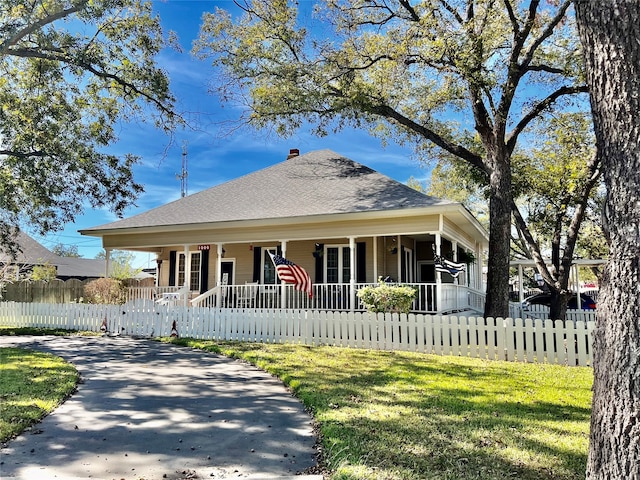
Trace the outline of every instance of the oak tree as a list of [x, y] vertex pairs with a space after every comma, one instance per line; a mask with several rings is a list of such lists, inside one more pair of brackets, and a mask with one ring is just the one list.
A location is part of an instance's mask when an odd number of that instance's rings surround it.
[[0, 248], [15, 253], [14, 235], [21, 224], [28, 224], [40, 234], [61, 229], [87, 207], [97, 208], [108, 207], [118, 215], [137, 198], [143, 187], [133, 179], [132, 167], [138, 158], [130, 154], [120, 156], [104, 152], [105, 148], [117, 140], [117, 134], [123, 123], [149, 120], [168, 132], [181, 120], [174, 111], [174, 98], [170, 91], [167, 74], [156, 64], [155, 56], [165, 44], [158, 17], [153, 14], [151, 2], [140, 0], [0, 0]]
[[[550, 293], [551, 301], [550, 319], [564, 319], [570, 292], [571, 267], [575, 258], [603, 237], [597, 234], [599, 227], [600, 197], [599, 193], [600, 179], [599, 159], [594, 155], [594, 143], [591, 120], [585, 112], [562, 112], [536, 121], [528, 137], [529, 141], [514, 152], [511, 163], [512, 174], [513, 216], [514, 223], [511, 255], [513, 259], [532, 258]], [[449, 155], [441, 158], [432, 175], [430, 194], [471, 203], [472, 211], [482, 210], [482, 199], [486, 198], [487, 180], [482, 172]], [[584, 225], [588, 231], [588, 239], [582, 231]], [[591, 250], [600, 256], [605, 252]]]
[[201, 58], [211, 58], [220, 73], [214, 87], [223, 100], [247, 107], [245, 121], [256, 127], [272, 127], [285, 136], [310, 123], [319, 136], [348, 125], [369, 128], [374, 133], [414, 147], [417, 154], [427, 156], [434, 149], [441, 149], [467, 162], [486, 174], [490, 191], [490, 233], [485, 316], [508, 316], [509, 251], [512, 201], [511, 188], [511, 157], [520, 137], [534, 119], [555, 107], [559, 101], [587, 90], [582, 80], [578, 40], [569, 10], [572, 1], [460, 0], [329, 0], [315, 3], [315, 19], [298, 18], [298, 3], [285, 0], [246, 0], [237, 2], [243, 13], [237, 17], [220, 8], [205, 16], [195, 51]]
[[590, 480], [640, 479], [640, 168], [640, 41], [640, 3], [634, 0], [576, 0], [576, 15], [584, 51], [596, 139], [597, 153], [601, 160], [606, 193], [603, 215], [604, 227], [609, 243], [610, 253], [602, 284], [594, 336], [594, 376], [590, 444], [586, 477]]

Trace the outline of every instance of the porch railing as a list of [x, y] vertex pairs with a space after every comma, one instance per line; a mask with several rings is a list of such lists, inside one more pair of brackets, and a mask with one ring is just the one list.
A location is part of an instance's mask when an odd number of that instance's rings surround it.
[[168, 293], [176, 293], [180, 291], [182, 287], [176, 286], [163, 286], [157, 287], [154, 286], [150, 287], [127, 287], [126, 303], [137, 300], [156, 300], [162, 298], [163, 294]]
[[[298, 291], [290, 284], [280, 285], [244, 284], [246, 285], [230, 285], [216, 287], [192, 299], [191, 305], [203, 307], [277, 309], [294, 309], [340, 311], [365, 311], [366, 309], [358, 297], [352, 298], [349, 284], [313, 284], [313, 297]], [[452, 313], [471, 310], [475, 312], [482, 312], [484, 305], [484, 294], [465, 286], [447, 284], [413, 283], [408, 285], [414, 287], [417, 293], [411, 311], [422, 313]], [[374, 284], [360, 283], [355, 286], [356, 291], [368, 285]]]

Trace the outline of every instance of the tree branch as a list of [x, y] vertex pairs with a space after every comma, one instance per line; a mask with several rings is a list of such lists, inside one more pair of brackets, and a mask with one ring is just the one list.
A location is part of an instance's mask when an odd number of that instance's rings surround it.
[[521, 64], [522, 74], [528, 70], [528, 67], [532, 60], [538, 47], [549, 37], [552, 35], [555, 28], [565, 17], [567, 11], [573, 0], [566, 0], [563, 5], [561, 5], [557, 12], [555, 17], [549, 22], [541, 34], [530, 46]]
[[24, 28], [16, 32], [0, 44], [0, 56], [6, 55], [10, 47], [14, 46], [22, 39], [44, 26], [62, 18], [64, 18], [85, 8], [89, 0], [82, 0], [77, 4], [65, 10], [61, 10], [30, 24]]
[[564, 86], [552, 93], [544, 99], [534, 105], [530, 111], [521, 119], [512, 131], [508, 138], [506, 143], [509, 152], [512, 152], [517, 143], [518, 137], [527, 126], [532, 121], [536, 118], [562, 96], [588, 92], [588, 88], [585, 84], [578, 86]]
[[370, 112], [394, 121], [411, 131], [420, 135], [451, 154], [463, 159], [482, 171], [488, 172], [480, 156], [459, 145], [453, 144], [440, 135], [428, 128], [408, 118], [389, 106], [387, 105], [380, 105], [369, 108]]
[[100, 70], [90, 63], [83, 62], [69, 57], [62, 52], [55, 51], [45, 52], [39, 50], [29, 49], [13, 49], [9, 51], [11, 55], [26, 58], [38, 58], [46, 60], [57, 61], [80, 68], [91, 73], [97, 77], [104, 79], [112, 80], [123, 88], [127, 93], [141, 96], [156, 107], [159, 111], [174, 117], [180, 117], [173, 110], [165, 105], [162, 101], [131, 83], [125, 80], [118, 75]]
[[563, 264], [567, 261], [572, 261], [578, 233], [580, 227], [586, 211], [589, 198], [593, 189], [596, 185], [601, 175], [600, 163], [601, 157], [595, 152], [587, 164], [587, 169], [589, 173], [589, 179], [584, 183], [580, 196], [581, 200], [574, 212], [573, 216], [567, 231], [567, 239], [575, 239], [571, 242], [567, 241], [567, 245], [564, 252], [563, 259]]
[[18, 152], [11, 150], [0, 150], [0, 155], [11, 156], [26, 159], [33, 157], [46, 157], [49, 153], [42, 151], [35, 151], [26, 153], [22, 152]]
[[511, 208], [516, 227], [527, 244], [529, 253], [542, 277], [548, 285], [555, 285], [556, 279], [549, 270], [543, 257], [538, 244], [531, 233], [514, 200], [512, 199], [511, 204]]
[[420, 18], [419, 16], [408, 0], [399, 0], [400, 5], [409, 13], [412, 20], [416, 22], [420, 22]]

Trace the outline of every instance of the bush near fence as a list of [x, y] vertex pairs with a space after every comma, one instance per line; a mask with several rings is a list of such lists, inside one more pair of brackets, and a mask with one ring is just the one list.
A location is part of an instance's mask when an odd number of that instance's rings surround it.
[[150, 301], [135, 301], [122, 306], [77, 304], [0, 303], [0, 324], [17, 327], [39, 327], [94, 331], [98, 332], [105, 322], [109, 334], [149, 337], [170, 335], [174, 323], [180, 336], [208, 340], [326, 345], [367, 349], [412, 351], [432, 354], [466, 356], [494, 360], [537, 362], [584, 366], [591, 365], [592, 357], [591, 341], [594, 322], [507, 319], [358, 312], [342, 312], [299, 310], [219, 309], [204, 307], [183, 307], [158, 305]]

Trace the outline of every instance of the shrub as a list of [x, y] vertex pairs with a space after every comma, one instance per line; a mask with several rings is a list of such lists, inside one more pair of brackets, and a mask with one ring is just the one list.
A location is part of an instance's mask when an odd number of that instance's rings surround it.
[[367, 286], [358, 290], [357, 294], [369, 312], [381, 312], [408, 313], [415, 298], [416, 294], [416, 289], [409, 286], [389, 285], [380, 278], [378, 280], [378, 286]]
[[88, 303], [99, 304], [124, 304], [126, 297], [126, 288], [121, 281], [113, 278], [100, 278], [87, 283], [84, 288], [85, 301]]
[[33, 267], [29, 278], [34, 281], [51, 281], [55, 279], [57, 275], [57, 269], [55, 266], [48, 263], [40, 265], [36, 265]]

